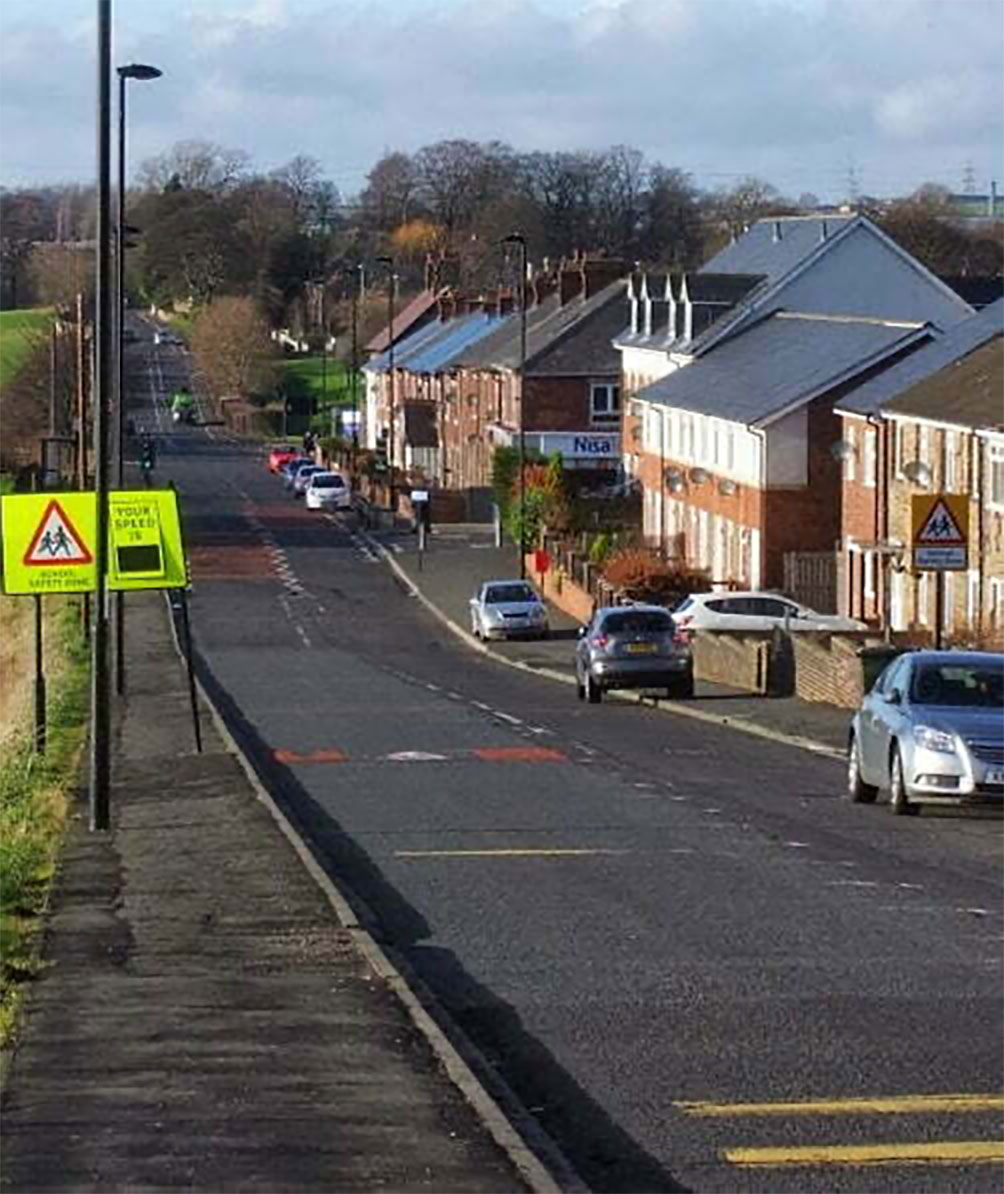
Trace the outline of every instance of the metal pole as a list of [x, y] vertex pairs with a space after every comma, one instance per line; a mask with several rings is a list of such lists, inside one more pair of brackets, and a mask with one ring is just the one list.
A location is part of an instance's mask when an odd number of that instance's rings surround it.
[[935, 574], [936, 581], [935, 588], [935, 650], [943, 650], [943, 634], [945, 594], [944, 587], [944, 571], [938, 570]]
[[519, 495], [520, 517], [520, 542], [519, 547], [520, 579], [526, 579], [525, 554], [526, 550], [525, 529], [526, 506], [525, 467], [525, 419], [527, 332], [526, 288], [527, 256], [526, 242], [523, 236], [514, 238], [520, 249], [520, 319], [519, 408]]
[[[123, 349], [124, 295], [124, 233], [126, 125], [126, 76], [120, 71], [118, 75], [118, 175], [117, 201], [115, 337], [116, 453], [116, 488], [124, 489], [124, 407], [125, 403]], [[125, 594], [121, 591], [114, 593], [114, 663], [115, 691], [121, 697], [125, 691], [125, 661], [124, 640]]]
[[352, 470], [354, 476], [358, 446], [358, 397], [357, 393], [358, 375], [358, 304], [363, 281], [362, 266], [358, 266], [355, 275], [352, 297], [351, 318], [351, 333], [352, 337], [351, 354], [351, 401], [353, 413], [352, 452]]
[[178, 594], [184, 633], [184, 646], [187, 666], [188, 684], [196, 748], [197, 753], [202, 753], [202, 741], [193, 660], [193, 654], [191, 633], [186, 589], [179, 589]]
[[46, 713], [46, 684], [44, 672], [43, 645], [43, 608], [41, 596], [36, 594], [34, 598], [35, 612], [35, 675], [33, 689], [34, 704], [35, 746], [36, 752], [41, 755], [45, 754], [47, 736]]
[[94, 414], [94, 460], [96, 512], [94, 553], [96, 568], [95, 601], [92, 632], [89, 787], [90, 829], [103, 831], [109, 828], [110, 742], [108, 651], [108, 613], [106, 603], [108, 504], [108, 412], [111, 371], [110, 151], [110, 78], [111, 0], [97, 0], [98, 101], [97, 112], [97, 245], [95, 305], [96, 375]]
[[[322, 409], [327, 411], [327, 337], [325, 315], [325, 285], [322, 281], [320, 297], [320, 315], [322, 342]], [[332, 433], [334, 429], [334, 421], [332, 416], [331, 421]]]
[[392, 517], [396, 509], [396, 491], [394, 474], [395, 462], [395, 425], [396, 419], [395, 398], [394, 351], [394, 285], [393, 262], [388, 265], [388, 316], [389, 320], [388, 369], [389, 399], [389, 412], [388, 469], [390, 485], [390, 502]]

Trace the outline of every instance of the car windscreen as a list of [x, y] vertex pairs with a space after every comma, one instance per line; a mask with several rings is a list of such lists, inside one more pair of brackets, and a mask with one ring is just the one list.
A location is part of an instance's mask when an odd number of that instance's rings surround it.
[[337, 475], [328, 473], [315, 473], [311, 478], [311, 485], [313, 489], [323, 488], [327, 489], [334, 488], [344, 488], [344, 483], [341, 477]]
[[674, 631], [674, 625], [669, 615], [654, 611], [627, 611], [608, 614], [603, 623], [603, 631], [610, 634], [629, 633], [638, 634], [643, 633], [667, 634]]
[[487, 604], [532, 602], [536, 600], [536, 595], [532, 588], [524, 584], [516, 583], [515, 584], [495, 585], [488, 588], [485, 594], [485, 600]]
[[913, 704], [958, 707], [1004, 708], [1004, 663], [968, 663], [960, 662], [921, 664], [915, 671], [910, 697]]

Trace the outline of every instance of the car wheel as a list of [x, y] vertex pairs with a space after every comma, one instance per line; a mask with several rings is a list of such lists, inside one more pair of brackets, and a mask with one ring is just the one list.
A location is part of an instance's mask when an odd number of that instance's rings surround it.
[[685, 676], [676, 683], [673, 688], [669, 690], [669, 694], [670, 698], [683, 699], [693, 699], [695, 691], [693, 671], [688, 671]]
[[901, 756], [898, 748], [894, 748], [892, 754], [890, 762], [890, 807], [893, 814], [902, 816], [916, 813], [918, 807], [911, 803], [908, 797], [906, 789]]
[[576, 678], [576, 693], [578, 701], [584, 701], [586, 696], [586, 691], [584, 685], [579, 680], [577, 675]]
[[860, 803], [873, 803], [877, 795], [877, 787], [867, 783], [862, 779], [860, 767], [860, 754], [856, 737], [852, 735], [848, 746], [847, 763], [847, 797], [851, 802]]
[[597, 704], [601, 702], [603, 694], [601, 688], [595, 681], [591, 675], [587, 674], [586, 681], [586, 693], [589, 703]]

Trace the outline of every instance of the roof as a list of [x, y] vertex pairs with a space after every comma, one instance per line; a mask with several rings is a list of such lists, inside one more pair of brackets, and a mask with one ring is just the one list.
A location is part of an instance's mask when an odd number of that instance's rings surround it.
[[697, 412], [748, 425], [763, 425], [792, 407], [825, 392], [929, 334], [927, 325], [896, 323], [864, 318], [776, 312], [720, 344], [711, 352], [637, 392], [638, 399]]
[[822, 244], [859, 218], [851, 213], [821, 216], [772, 217], [759, 220], [738, 239], [710, 259], [700, 270], [699, 274], [730, 274], [763, 275], [769, 286], [798, 266]]
[[1004, 328], [1004, 298], [999, 300], [941, 334], [907, 358], [857, 388], [839, 402], [837, 410], [862, 416], [876, 413], [887, 403], [910, 390], [913, 386], [943, 369], [1001, 333]]
[[[412, 298], [400, 311], [395, 312], [393, 323], [393, 338], [397, 341], [431, 310], [437, 300], [437, 293], [426, 288]], [[365, 350], [372, 353], [381, 353], [389, 346], [388, 326], [385, 326], [365, 344]]]
[[961, 359], [953, 362], [891, 400], [883, 408], [883, 414], [912, 416], [974, 429], [1004, 429], [1004, 406], [1001, 401], [1004, 390], [1004, 336], [999, 328], [995, 337]]
[[[405, 369], [413, 373], [432, 373], [451, 366], [458, 353], [481, 338], [490, 334], [499, 324], [498, 318], [479, 311], [444, 321], [435, 320], [423, 326], [394, 346], [394, 369]], [[389, 362], [389, 352], [385, 351], [366, 365], [366, 372], [386, 372]]]
[[[612, 338], [628, 319], [625, 305], [626, 281], [621, 279], [604, 287], [588, 299], [573, 298], [561, 306], [557, 294], [551, 294], [538, 305], [527, 310], [527, 340], [526, 357], [527, 371], [536, 375], [562, 375], [592, 373], [619, 373], [619, 359], [612, 347]], [[457, 363], [470, 367], [517, 369], [520, 364], [520, 320], [518, 312], [505, 318], [493, 335], [459, 357]], [[568, 339], [574, 335], [577, 346], [573, 352]]]
[[435, 407], [431, 402], [406, 401], [404, 405], [405, 427], [405, 441], [409, 446], [417, 448], [437, 448], [439, 444]]

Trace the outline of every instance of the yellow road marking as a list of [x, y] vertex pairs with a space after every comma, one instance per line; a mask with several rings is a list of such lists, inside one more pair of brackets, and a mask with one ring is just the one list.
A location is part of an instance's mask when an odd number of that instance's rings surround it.
[[948, 1094], [853, 1098], [837, 1100], [755, 1103], [677, 1102], [672, 1105], [688, 1115], [707, 1117], [728, 1117], [784, 1115], [895, 1114], [952, 1112], [976, 1112], [1004, 1109], [1004, 1095], [992, 1094], [961, 1094]]
[[725, 1159], [738, 1166], [835, 1165], [859, 1166], [923, 1164], [979, 1164], [1004, 1162], [1004, 1141], [978, 1141], [974, 1142], [944, 1141], [945, 1142], [901, 1143], [853, 1146], [826, 1145], [779, 1148], [749, 1148], [725, 1150]]
[[394, 851], [394, 858], [497, 858], [520, 857], [571, 857], [601, 855], [614, 855], [626, 853], [628, 851], [602, 848], [513, 848], [507, 849], [410, 850]]

